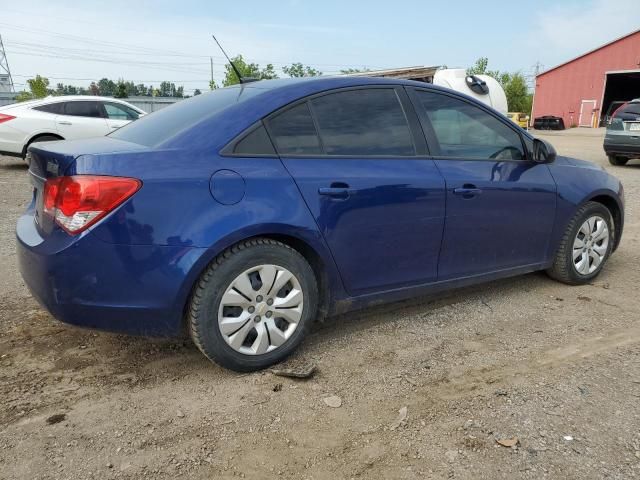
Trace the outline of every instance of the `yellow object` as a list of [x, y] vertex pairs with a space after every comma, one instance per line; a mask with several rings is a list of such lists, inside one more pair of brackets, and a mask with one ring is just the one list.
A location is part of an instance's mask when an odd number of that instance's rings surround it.
[[519, 126], [527, 130], [530, 117], [524, 113], [520, 112], [509, 112], [506, 116]]

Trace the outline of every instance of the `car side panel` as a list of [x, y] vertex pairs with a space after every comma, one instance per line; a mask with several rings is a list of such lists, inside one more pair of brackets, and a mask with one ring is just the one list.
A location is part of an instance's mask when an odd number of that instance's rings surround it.
[[10, 152], [21, 156], [25, 147], [31, 139], [39, 135], [46, 134], [58, 135], [55, 120], [55, 115], [47, 114], [29, 109], [17, 109], [6, 112], [17, 117], [11, 121], [0, 124], [0, 151]]
[[[246, 238], [262, 235], [277, 235], [294, 237], [306, 243], [322, 258], [333, 298], [346, 298], [345, 293], [335, 265], [323, 239], [293, 180], [278, 158], [222, 158], [208, 152], [196, 153], [176, 150], [78, 157], [66, 175], [98, 173], [105, 175], [128, 176], [141, 179], [144, 185], [131, 199], [91, 230], [91, 234], [103, 242], [119, 245], [149, 245], [204, 249], [186, 278], [179, 297], [185, 303], [196, 278], [214, 257], [228, 247]], [[243, 195], [232, 194], [242, 199], [235, 204], [224, 204], [214, 197], [210, 185], [210, 177], [222, 170], [238, 174], [218, 176], [224, 182], [215, 189], [238, 189], [237, 175], [242, 178], [244, 187]]]

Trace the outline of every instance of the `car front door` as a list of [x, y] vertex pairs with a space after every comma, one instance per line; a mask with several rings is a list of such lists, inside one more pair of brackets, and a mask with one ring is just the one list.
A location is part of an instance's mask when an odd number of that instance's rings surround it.
[[521, 267], [536, 267], [544, 261], [554, 220], [556, 203], [556, 185], [547, 166], [529, 161], [529, 153], [517, 128], [498, 115], [457, 96], [427, 90], [411, 89], [410, 94], [421, 120], [435, 162], [446, 181], [447, 209], [443, 242], [439, 263], [439, 280], [453, 279]]
[[112, 130], [107, 125], [103, 108], [100, 102], [93, 100], [78, 100], [63, 102], [62, 113], [56, 116], [56, 127], [59, 133], [66, 139], [76, 139], [100, 136], [104, 136]]
[[404, 108], [410, 103], [403, 89], [387, 88], [361, 88], [334, 91], [309, 98], [272, 115], [265, 123], [285, 166], [293, 177], [333, 255], [347, 291], [355, 295], [435, 281], [444, 220], [445, 204], [444, 181], [432, 160], [426, 157], [426, 144], [413, 109]]

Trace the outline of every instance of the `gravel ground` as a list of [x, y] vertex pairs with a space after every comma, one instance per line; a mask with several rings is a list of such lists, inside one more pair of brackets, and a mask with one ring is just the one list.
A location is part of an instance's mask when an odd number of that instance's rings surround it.
[[315, 376], [303, 382], [276, 376], [269, 372], [239, 375], [210, 364], [188, 341], [135, 338], [78, 329], [58, 323], [31, 298], [18, 273], [14, 251], [14, 224], [30, 195], [25, 168], [19, 160], [0, 157], [0, 479], [31, 479], [248, 478], [330, 479], [355, 478], [411, 479], [416, 478], [594, 478], [640, 479], [640, 302], [636, 292], [640, 277], [640, 161], [625, 167], [610, 167], [602, 151], [602, 131], [574, 130], [544, 135], [564, 154], [599, 162], [624, 181], [627, 201], [627, 221], [621, 246], [593, 285], [569, 287], [535, 274], [455, 291], [435, 299], [417, 299], [334, 318], [316, 327], [291, 362], [314, 362], [319, 367]]

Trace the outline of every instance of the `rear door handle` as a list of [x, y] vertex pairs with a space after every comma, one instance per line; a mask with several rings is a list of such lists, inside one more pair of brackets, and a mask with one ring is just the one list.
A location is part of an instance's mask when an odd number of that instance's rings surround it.
[[475, 185], [466, 184], [459, 188], [455, 188], [453, 191], [454, 194], [463, 196], [463, 198], [472, 198], [482, 193], [482, 189], [476, 187]]
[[58, 124], [63, 125], [72, 125], [72, 122], [66, 121], [59, 121]]
[[355, 191], [347, 187], [322, 187], [318, 189], [318, 194], [338, 198], [346, 198]]

